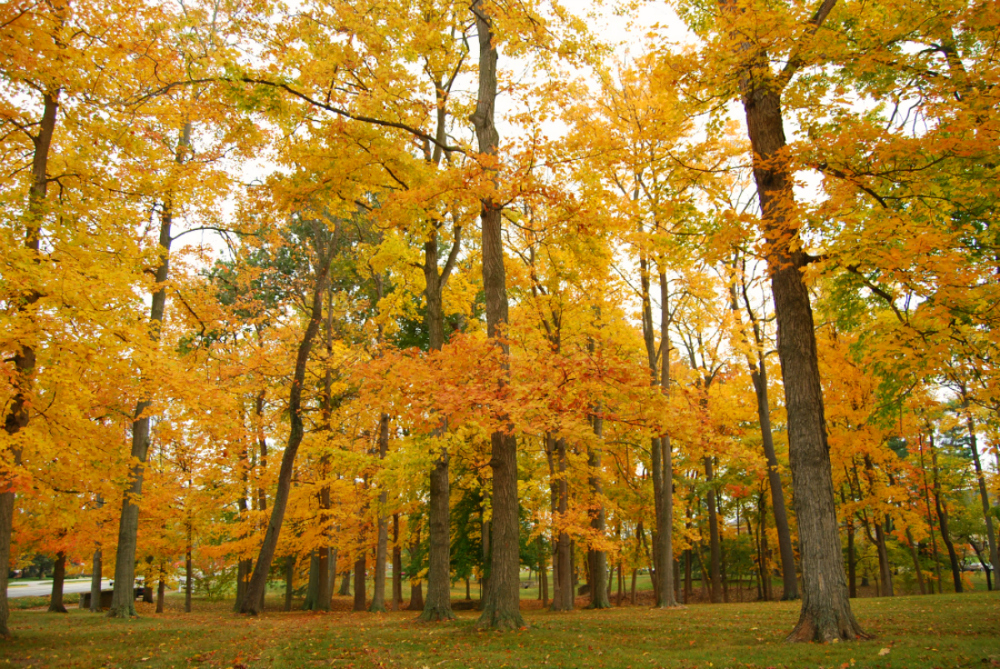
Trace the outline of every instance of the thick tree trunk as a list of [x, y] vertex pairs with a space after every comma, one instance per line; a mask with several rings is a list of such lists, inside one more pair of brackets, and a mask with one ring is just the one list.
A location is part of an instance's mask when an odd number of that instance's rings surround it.
[[[25, 225], [24, 247], [37, 256], [40, 250], [41, 226], [43, 221], [48, 182], [47, 169], [51, 143], [57, 121], [59, 89], [43, 93], [43, 112], [37, 135], [31, 136], [33, 144], [32, 181], [28, 199], [28, 209]], [[9, 403], [4, 422], [4, 428], [8, 436], [13, 436], [29, 424], [29, 408], [36, 362], [36, 353], [32, 344], [25, 340], [12, 356], [14, 396]], [[10, 636], [8, 625], [9, 610], [7, 593], [15, 501], [15, 493], [12, 479], [0, 479], [0, 637]], [[42, 296], [38, 290], [30, 288], [21, 297], [16, 308], [18, 315], [25, 315]], [[11, 457], [14, 471], [21, 466], [22, 453], [20, 448], [13, 448]]]
[[705, 456], [704, 465], [708, 487], [706, 497], [709, 523], [710, 545], [710, 575], [711, 581], [710, 594], [712, 603], [721, 603], [723, 599], [721, 569], [721, 551], [715, 489], [714, 484], [714, 474], [712, 456]]
[[306, 589], [305, 599], [302, 606], [302, 610], [310, 611], [317, 610], [317, 604], [320, 597], [319, 588], [319, 563], [318, 550], [315, 549], [310, 552], [308, 579]]
[[[478, 627], [501, 630], [515, 630], [525, 626], [519, 610], [519, 561], [517, 470], [517, 444], [512, 425], [505, 425], [491, 435], [492, 500], [493, 510], [489, 581]], [[496, 182], [499, 136], [494, 123], [495, 104], [497, 95], [497, 52], [491, 19], [482, 0], [473, 0], [471, 10], [475, 18], [480, 49], [479, 66], [479, 84], [476, 109], [471, 118], [476, 133], [481, 159], [492, 180]], [[485, 295], [488, 336], [494, 339], [505, 357], [509, 356], [509, 347], [499, 340], [508, 321], [508, 309], [502, 240], [502, 204], [488, 195], [481, 199], [483, 288]], [[501, 387], [507, 384], [506, 369], [497, 381]], [[506, 416], [499, 416], [501, 425], [507, 422]]]
[[[590, 577], [589, 586], [591, 601], [589, 607], [599, 609], [610, 608], [607, 556], [604, 550], [588, 548], [588, 560]], [[592, 496], [591, 527], [597, 536], [603, 538], [606, 531], [606, 520], [603, 502], [603, 489], [601, 479], [601, 451], [595, 447], [588, 447], [589, 482]], [[603, 418], [596, 412], [591, 419], [596, 439], [600, 440], [603, 435]]]
[[450, 497], [449, 468], [449, 454], [443, 448], [430, 475], [429, 541], [429, 564], [427, 581], [428, 589], [426, 601], [422, 612], [418, 619], [424, 621], [440, 621], [454, 619], [450, 601], [450, 576], [449, 501]]
[[47, 612], [68, 613], [63, 603], [63, 594], [65, 575], [66, 557], [65, 552], [58, 552], [54, 567], [51, 592], [50, 601]]
[[91, 584], [91, 597], [89, 611], [99, 614], [102, 610], [100, 599], [102, 580], [102, 551], [99, 545], [94, 551]]
[[304, 436], [304, 426], [301, 410], [302, 388], [305, 381], [306, 368], [314, 338], [318, 332], [322, 318], [323, 304], [330, 268], [330, 251], [326, 231], [316, 230], [317, 272], [312, 298], [311, 316], [298, 348], [288, 408], [290, 420], [290, 430], [286, 447], [283, 455], [269, 522], [241, 610], [242, 613], [257, 615], [260, 611], [269, 572], [277, 545], [290, 491], [295, 457]]
[[250, 557], [238, 560], [237, 567], [236, 592], [236, 599], [234, 605], [234, 612], [239, 613], [242, 609], [243, 603], [246, 599], [248, 582], [253, 570], [253, 561]]
[[[369, 610], [371, 612], [386, 612], [385, 597], [386, 567], [388, 554], [388, 518], [385, 514], [385, 509], [387, 502], [387, 492], [383, 483], [379, 495], [379, 504], [377, 512], [377, 534], [373, 596]], [[384, 413], [380, 417], [379, 425], [378, 452], [380, 461], [384, 461], [387, 454], [390, 417]]]
[[[137, 545], [139, 506], [142, 490], [144, 468], [150, 443], [150, 417], [148, 413], [154, 403], [149, 399], [142, 399], [137, 403], [132, 426], [132, 443], [130, 455], [134, 463], [130, 469], [130, 484], [123, 497], [119, 526], [112, 604], [108, 613], [109, 617], [124, 618], [135, 616], [133, 589], [135, 581], [135, 557]], [[159, 235], [160, 259], [155, 274], [155, 284], [158, 288], [152, 296], [149, 317], [151, 339], [158, 344], [165, 314], [167, 291], [165, 284], [169, 277], [169, 256], [172, 239], [172, 224], [173, 206], [169, 194], [163, 205]], [[179, 165], [183, 162], [190, 146], [191, 126], [190, 121], [183, 126], [174, 161]]]
[[[979, 452], [977, 436], [973, 419], [971, 415], [967, 415], [966, 419], [971, 451], [975, 469], [982, 511], [986, 528], [987, 540], [992, 567], [995, 572], [1000, 567], [1000, 557], [989, 497]], [[963, 385], [962, 390], [964, 397], [965, 389]], [[969, 405], [966, 399], [963, 404]]]
[[[572, 580], [572, 560], [570, 550], [570, 536], [564, 528], [560, 528], [556, 544], [556, 561], [555, 578], [557, 583], [552, 606], [553, 611], [567, 611], [573, 609], [575, 597]], [[564, 522], [568, 509], [567, 452], [565, 439], [560, 438], [555, 440], [553, 444], [558, 468], [557, 491], [557, 511], [560, 522]]]
[[765, 231], [765, 245], [777, 320], [778, 344], [786, 401], [790, 460], [798, 520], [803, 579], [801, 615], [789, 641], [814, 641], [851, 640], [865, 637], [851, 611], [839, 539], [812, 310], [803, 272], [808, 260], [798, 235], [798, 223], [788, 215], [794, 198], [793, 185], [785, 159], [786, 146], [780, 100], [781, 90], [767, 72], [766, 58], [764, 66], [754, 62], [741, 83], [743, 102], [753, 152], [754, 172]]
[[164, 605], [166, 582], [165, 565], [161, 560], [158, 576], [156, 607], [155, 612], [158, 613], [162, 613], [164, 609]]
[[354, 568], [354, 594], [353, 611], [358, 612], [366, 610], [366, 555], [363, 549], [357, 557]]

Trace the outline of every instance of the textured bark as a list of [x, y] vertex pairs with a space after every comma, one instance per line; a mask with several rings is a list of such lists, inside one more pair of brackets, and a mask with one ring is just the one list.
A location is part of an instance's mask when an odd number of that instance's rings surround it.
[[[379, 496], [379, 504], [377, 512], [377, 534], [373, 596], [369, 611], [374, 612], [385, 612], [385, 593], [386, 569], [388, 546], [388, 519], [384, 512], [387, 502], [387, 493], [383, 484]], [[378, 454], [380, 460], [384, 460], [387, 454], [389, 425], [389, 416], [383, 413], [380, 417], [378, 443]]]
[[66, 557], [65, 552], [58, 552], [54, 567], [51, 592], [49, 606], [47, 612], [68, 613], [63, 603], [63, 595], [65, 575]]
[[[802, 566], [802, 606], [799, 621], [787, 640], [808, 641], [852, 640], [866, 637], [851, 612], [839, 538], [812, 311], [803, 271], [808, 262], [799, 236], [798, 223], [788, 215], [794, 202], [793, 183], [786, 160], [786, 145], [781, 107], [781, 89], [796, 67], [791, 62], [779, 78], [771, 74], [768, 59], [758, 44], [743, 42], [737, 55], [748, 57], [740, 84], [753, 158], [753, 166], [764, 227], [765, 246], [777, 321], [778, 345], [786, 402], [790, 461], [798, 521]], [[826, 0], [810, 24], [818, 29], [828, 14], [835, 0]]]
[[315, 284], [313, 289], [311, 313], [307, 326], [298, 347], [288, 407], [290, 430], [279, 473], [277, 487], [274, 497], [269, 522], [241, 610], [242, 613], [256, 615], [260, 612], [268, 576], [278, 541], [290, 490], [295, 457], [304, 436], [304, 427], [301, 411], [302, 388], [305, 380], [305, 373], [313, 341], [319, 330], [323, 308], [323, 298], [326, 290], [330, 268], [330, 251], [325, 231], [315, 230], [317, 256]]
[[438, 621], [454, 619], [450, 599], [450, 588], [449, 491], [449, 455], [443, 448], [430, 477], [429, 542], [430, 540], [427, 598], [422, 612], [418, 619], [424, 621]]
[[[489, 580], [478, 627], [501, 630], [514, 630], [525, 626], [519, 610], [519, 566], [517, 468], [517, 444], [512, 425], [499, 428], [491, 437], [492, 498], [493, 512]], [[475, 18], [480, 49], [479, 66], [479, 84], [476, 109], [471, 118], [476, 134], [481, 159], [495, 184], [499, 136], [494, 123], [494, 110], [497, 93], [497, 53], [491, 19], [482, 0], [473, 0], [471, 10]], [[508, 309], [502, 241], [501, 204], [488, 195], [481, 199], [483, 288], [485, 295], [488, 336], [497, 340], [508, 320]], [[509, 348], [498, 341], [505, 358], [509, 355]], [[498, 383], [502, 386], [507, 384], [505, 369]], [[500, 416], [500, 424], [506, 423], [506, 416]]]
[[[590, 604], [589, 608], [602, 609], [611, 607], [609, 591], [610, 587], [608, 576], [607, 557], [606, 552], [600, 549], [588, 548]], [[603, 538], [606, 531], [606, 517], [603, 502], [603, 489], [600, 475], [601, 467], [601, 451], [595, 447], [588, 447], [589, 486], [593, 497], [592, 507], [591, 527], [596, 535]], [[596, 439], [601, 439], [603, 435], [603, 418], [595, 412], [591, 420]]]
[[[108, 617], [125, 618], [135, 616], [134, 600], [135, 566], [139, 512], [139, 502], [142, 492], [143, 474], [150, 443], [150, 417], [148, 413], [153, 404], [151, 399], [141, 399], [137, 404], [133, 415], [131, 457], [134, 463], [129, 472], [130, 484], [123, 496], [116, 555], [113, 597]], [[160, 258], [155, 273], [155, 283], [157, 289], [152, 296], [149, 314], [150, 336], [153, 342], [159, 342], [166, 306], [167, 290], [165, 285], [169, 277], [173, 208], [169, 193], [165, 199], [161, 214], [159, 236]], [[178, 165], [182, 164], [189, 151], [192, 127], [189, 121], [182, 129], [174, 159]]]
[[[32, 182], [29, 192], [24, 247], [37, 255], [40, 248], [40, 236], [48, 184], [47, 170], [51, 143], [57, 120], [59, 90], [54, 90], [43, 93], [43, 112], [37, 134], [31, 137], [33, 143]], [[13, 436], [29, 424], [30, 396], [32, 391], [36, 360], [35, 348], [29, 342], [23, 341], [19, 350], [12, 352], [13, 369], [12, 382], [14, 392], [4, 419], [4, 428], [8, 436]], [[16, 494], [12, 487], [12, 481], [0, 479], [0, 637], [10, 636], [8, 625], [9, 610], [7, 594], [13, 521]], [[41, 293], [31, 287], [22, 297], [16, 308], [18, 314], [30, 318], [30, 311], [41, 297]], [[14, 470], [20, 467], [22, 455], [20, 449], [12, 449], [11, 458]]]
[[242, 609], [243, 603], [246, 598], [247, 588], [249, 579], [252, 573], [253, 565], [252, 559], [247, 558], [245, 559], [240, 559], [237, 564], [236, 591], [236, 596], [233, 611], [239, 613]]
[[[572, 561], [570, 551], [570, 535], [563, 529], [559, 529], [555, 550], [555, 560], [554, 579], [556, 583], [552, 606], [553, 611], [568, 611], [574, 608], [574, 590], [572, 580]], [[558, 470], [558, 477], [556, 481], [557, 506], [556, 511], [560, 519], [564, 518], [568, 510], [567, 454], [565, 439], [555, 439], [553, 444]]]
[[310, 554], [308, 579], [306, 589], [305, 598], [302, 606], [302, 610], [311, 611], [316, 609], [319, 598], [319, 557], [315, 548]]

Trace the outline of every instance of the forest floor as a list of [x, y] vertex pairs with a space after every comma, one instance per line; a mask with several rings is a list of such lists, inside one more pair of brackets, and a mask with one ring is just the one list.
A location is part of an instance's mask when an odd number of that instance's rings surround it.
[[66, 614], [51, 614], [39, 609], [12, 610], [10, 622], [15, 638], [0, 641], [0, 667], [144, 668], [193, 667], [242, 669], [328, 667], [363, 669], [434, 669], [522, 667], [669, 668], [762, 668], [821, 667], [826, 669], [1000, 667], [1000, 595], [979, 590], [970, 594], [853, 599], [854, 613], [873, 641], [835, 644], [786, 644], [784, 638], [796, 622], [800, 603], [761, 602], [714, 605], [700, 604], [666, 612], [633, 605], [602, 611], [549, 612], [535, 608], [523, 611], [528, 630], [504, 634], [475, 631], [476, 611], [459, 611], [455, 623], [417, 624], [408, 611], [384, 614], [350, 613], [273, 612], [282, 600], [275, 594], [272, 609], [257, 619], [232, 614], [232, 602], [195, 601], [195, 613], [184, 614], [182, 594], [168, 596], [166, 613], [155, 614], [153, 605], [137, 603], [139, 617], [129, 621], [112, 620], [74, 607]]

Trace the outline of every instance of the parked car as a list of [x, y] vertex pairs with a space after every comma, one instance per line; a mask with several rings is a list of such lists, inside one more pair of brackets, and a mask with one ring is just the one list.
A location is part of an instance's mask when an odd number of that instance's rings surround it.
[[962, 570], [970, 572], [979, 572], [983, 571], [983, 566], [978, 560], [974, 562], [967, 562], [963, 563]]

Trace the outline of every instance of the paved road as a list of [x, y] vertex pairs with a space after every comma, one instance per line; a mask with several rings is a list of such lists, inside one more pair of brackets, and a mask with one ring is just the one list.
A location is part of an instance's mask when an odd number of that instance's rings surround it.
[[[34, 582], [23, 582], [16, 585], [12, 585], [8, 587], [8, 598], [15, 598], [33, 596], [43, 596], [50, 595], [52, 587], [51, 581], [38, 581]], [[83, 580], [65, 581], [63, 589], [64, 594], [89, 592], [91, 587], [91, 583], [90, 579]], [[102, 581], [102, 589], [111, 589], [110, 581], [106, 579]]]

